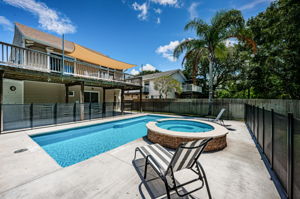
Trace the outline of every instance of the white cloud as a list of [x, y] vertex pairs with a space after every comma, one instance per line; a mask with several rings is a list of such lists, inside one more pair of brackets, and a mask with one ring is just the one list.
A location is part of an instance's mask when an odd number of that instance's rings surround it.
[[155, 13], [160, 14], [162, 13], [162, 10], [159, 8], [155, 8], [153, 9]]
[[156, 69], [156, 67], [150, 64], [146, 64], [144, 65], [139, 69], [141, 70], [132, 69], [130, 72], [131, 75], [137, 75], [142, 71], [155, 71]]
[[72, 33], [76, 32], [76, 28], [68, 18], [64, 16], [60, 13], [50, 8], [44, 3], [35, 1], [36, 0], [2, 0], [6, 3], [15, 7], [24, 9], [25, 10], [29, 12], [38, 17], [38, 21], [40, 25], [43, 29], [55, 32], [58, 34], [63, 34]]
[[162, 5], [166, 5], [177, 6], [178, 5], [178, 1], [176, 0], [150, 0], [151, 2], [156, 3]]
[[139, 71], [135, 69], [132, 69], [130, 73], [132, 75], [138, 75], [139, 73]]
[[0, 26], [2, 26], [4, 30], [13, 31], [14, 27], [13, 23], [6, 18], [7, 17], [1, 16], [0, 17]]
[[191, 3], [191, 4], [188, 9], [188, 11], [190, 15], [190, 19], [193, 19], [198, 17], [197, 9], [200, 4], [199, 2], [195, 2]]
[[165, 58], [166, 58], [170, 61], [174, 62], [177, 61], [173, 56], [173, 51], [180, 43], [180, 41], [176, 40], [177, 41], [172, 41], [168, 44], [163, 46], [159, 46], [156, 50], [156, 53], [161, 55]]
[[156, 23], [159, 24], [161, 23], [160, 17], [158, 17]]
[[155, 68], [154, 66], [150, 64], [147, 64], [141, 67], [142, 72], [143, 71], [155, 71], [156, 70], [156, 66]]
[[253, 1], [240, 7], [239, 10], [244, 10], [251, 9], [255, 7], [259, 4], [267, 2], [271, 2], [275, 0], [253, 0]]
[[138, 14], [138, 18], [141, 20], [146, 20], [148, 15], [148, 9], [149, 9], [146, 2], [142, 4], [137, 4], [139, 3], [135, 2], [132, 5], [133, 9], [136, 11], [140, 11], [140, 14]]

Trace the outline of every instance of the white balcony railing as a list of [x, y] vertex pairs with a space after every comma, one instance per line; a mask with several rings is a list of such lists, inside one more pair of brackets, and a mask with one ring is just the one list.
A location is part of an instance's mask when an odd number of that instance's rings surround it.
[[70, 76], [81, 77], [91, 79], [107, 80], [111, 81], [122, 82], [137, 85], [141, 85], [141, 78], [124, 73], [120, 71], [104, 67], [88, 63], [74, 60], [66, 57], [64, 60], [64, 64], [62, 64], [62, 57], [55, 55], [49, 54], [35, 50], [20, 47], [2, 42], [0, 42], [0, 64], [7, 66], [25, 69], [38, 71], [50, 73], [60, 73], [64, 75]]
[[196, 85], [190, 84], [184, 84], [182, 87], [183, 92], [202, 92], [202, 87]]

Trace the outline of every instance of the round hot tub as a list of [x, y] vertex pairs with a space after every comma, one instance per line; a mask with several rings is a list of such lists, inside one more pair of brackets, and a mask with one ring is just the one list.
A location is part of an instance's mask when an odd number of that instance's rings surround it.
[[226, 137], [228, 130], [224, 127], [215, 123], [193, 119], [171, 118], [173, 119], [164, 119], [154, 122], [150, 122], [146, 124], [148, 131], [147, 136], [150, 141], [154, 142], [166, 147], [175, 149], [183, 142], [187, 142], [195, 140], [210, 138], [215, 138], [209, 142], [204, 151], [215, 151], [224, 149], [227, 145], [226, 141]]

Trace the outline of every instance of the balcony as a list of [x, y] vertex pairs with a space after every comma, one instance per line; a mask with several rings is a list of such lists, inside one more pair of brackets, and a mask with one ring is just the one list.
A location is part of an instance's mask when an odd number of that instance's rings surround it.
[[40, 51], [20, 47], [2, 42], [0, 42], [0, 65], [27, 70], [43, 72], [53, 74], [60, 74], [65, 77], [68, 76], [79, 77], [87, 79], [98, 80], [103, 80], [111, 82], [119, 83], [123, 83], [136, 86], [141, 86], [141, 78], [128, 74], [124, 73], [120, 70], [112, 69], [84, 62], [67, 57], [63, 58], [59, 55], [48, 54]]
[[185, 92], [197, 92], [201, 93], [202, 91], [202, 87], [191, 84], [184, 84], [182, 87], [182, 91]]

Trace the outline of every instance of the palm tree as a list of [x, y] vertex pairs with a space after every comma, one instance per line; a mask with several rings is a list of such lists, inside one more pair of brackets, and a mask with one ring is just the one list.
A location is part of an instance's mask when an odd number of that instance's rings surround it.
[[213, 67], [217, 64], [216, 57], [216, 52], [221, 49], [224, 45], [224, 41], [230, 38], [236, 38], [241, 41], [243, 41], [251, 45], [254, 51], [256, 51], [256, 47], [254, 42], [249, 38], [245, 29], [245, 22], [240, 11], [238, 10], [230, 10], [228, 11], [221, 11], [216, 13], [214, 17], [212, 17], [210, 24], [200, 19], [195, 19], [189, 22], [185, 26], [184, 30], [195, 30], [197, 37], [196, 39], [187, 39], [179, 44], [174, 50], [173, 55], [177, 58], [184, 52], [186, 52], [184, 59], [192, 59], [193, 67], [195, 70], [200, 62], [200, 57], [206, 57], [209, 61], [209, 107], [208, 114], [211, 115], [212, 111], [213, 85]]

